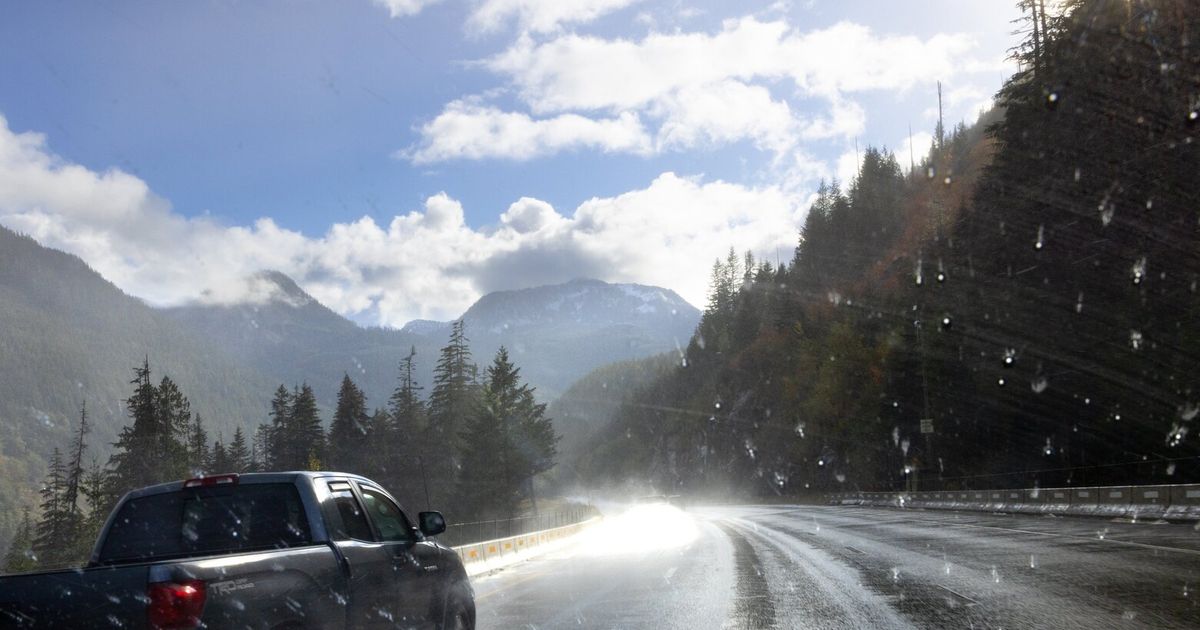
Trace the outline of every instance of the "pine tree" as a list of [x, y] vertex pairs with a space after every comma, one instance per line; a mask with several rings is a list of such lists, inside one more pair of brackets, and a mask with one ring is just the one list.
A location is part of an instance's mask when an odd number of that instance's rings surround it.
[[99, 463], [97, 459], [93, 458], [92, 462], [83, 476], [80, 486], [80, 491], [86, 499], [89, 507], [87, 515], [82, 524], [80, 538], [88, 545], [95, 541], [110, 511], [107, 479], [107, 472]]
[[189, 400], [182, 393], [175, 382], [168, 376], [163, 376], [156, 391], [155, 408], [159, 430], [159, 446], [162, 456], [159, 479], [164, 481], [188, 476], [188, 458], [187, 443], [192, 423], [192, 417]]
[[344, 375], [337, 398], [336, 408], [330, 427], [326, 462], [330, 469], [348, 472], [362, 473], [363, 453], [367, 443], [368, 419], [365, 396], [348, 375]]
[[3, 566], [5, 572], [14, 573], [32, 571], [36, 569], [38, 564], [36, 555], [33, 550], [34, 526], [30, 516], [29, 509], [24, 508], [22, 519], [4, 557]]
[[170, 378], [165, 376], [158, 388], [151, 381], [151, 371], [147, 358], [141, 366], [134, 369], [135, 377], [131, 382], [135, 387], [134, 393], [126, 402], [127, 412], [134, 422], [122, 429], [110, 460], [111, 474], [109, 478], [112, 501], [128, 490], [186, 476], [188, 463], [186, 441], [191, 418], [190, 403]]
[[476, 368], [472, 362], [463, 320], [457, 320], [452, 326], [449, 344], [441, 349], [439, 361], [435, 369], [428, 411], [429, 425], [424, 438], [423, 453], [430, 489], [435, 501], [441, 502], [446, 500], [456, 474], [462, 420], [474, 412], [477, 399]]
[[482, 396], [463, 433], [462, 473], [460, 477], [460, 492], [478, 516], [512, 516], [523, 498], [532, 498], [532, 479], [536, 475], [553, 467], [557, 439], [550, 420], [544, 416], [546, 405], [536, 402], [533, 389], [520, 381], [520, 370], [511, 363], [506, 349], [502, 345], [487, 371]]
[[250, 453], [242, 429], [238, 426], [234, 432], [234, 436], [226, 452], [226, 457], [228, 461], [228, 472], [243, 473], [248, 471], [250, 466]]
[[83, 455], [86, 449], [85, 438], [90, 429], [87, 419], [86, 402], [81, 406], [80, 415], [80, 423], [71, 452], [71, 461], [67, 464], [66, 475], [66, 486], [64, 498], [68, 510], [74, 517], [78, 512], [78, 497], [80, 493], [80, 487], [84, 473], [83, 466]]
[[195, 414], [189, 431], [187, 443], [188, 463], [190, 474], [195, 475], [205, 472], [210, 458], [208, 447], [208, 437], [200, 414]]
[[232, 464], [227, 451], [219, 436], [214, 442], [210, 452], [210, 462], [208, 468], [211, 474], [223, 474], [231, 471]]
[[286, 431], [290, 421], [292, 402], [292, 394], [282, 383], [276, 390], [270, 405], [269, 423], [261, 425], [257, 435], [261, 442], [261, 452], [259, 456], [264, 470], [286, 470], [284, 463], [287, 459], [287, 455], [284, 451]]
[[288, 458], [283, 464], [283, 470], [311, 470], [314, 462], [320, 462], [324, 454], [324, 434], [319, 416], [314, 392], [308, 384], [304, 383], [294, 394], [288, 423], [285, 430], [284, 440], [285, 446], [283, 450]]
[[40, 493], [41, 499], [41, 517], [36, 527], [33, 549], [38, 558], [39, 565], [45, 567], [58, 567], [68, 560], [64, 542], [71, 539], [70, 513], [66, 505], [66, 486], [67, 482], [66, 465], [63, 460], [60, 450], [55, 448], [51, 457], [46, 478]]
[[414, 345], [408, 355], [401, 362], [398, 384], [389, 400], [389, 412], [397, 431], [402, 435], [415, 435], [424, 429], [426, 410], [425, 406], [419, 395], [422, 389], [416, 381], [414, 373], [414, 360], [416, 353]]
[[380, 463], [377, 473], [388, 489], [410, 503], [418, 498], [422, 498], [423, 486], [420, 481], [420, 467], [418, 460], [422, 453], [427, 452], [428, 424], [428, 414], [426, 406], [420, 396], [421, 388], [415, 379], [414, 362], [416, 351], [414, 346], [400, 364], [398, 383], [390, 399], [386, 425], [376, 425], [377, 438], [372, 438], [372, 445], [378, 443], [381, 449], [371, 459]]

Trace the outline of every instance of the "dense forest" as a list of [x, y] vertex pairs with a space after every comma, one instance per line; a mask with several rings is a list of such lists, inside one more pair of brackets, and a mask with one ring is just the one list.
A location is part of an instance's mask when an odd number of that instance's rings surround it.
[[1041, 2], [1025, 2], [1024, 42], [1013, 52], [1021, 68], [998, 93], [996, 108], [971, 127], [937, 128], [929, 157], [907, 174], [887, 150], [868, 149], [854, 181], [824, 185], [808, 215], [791, 263], [775, 266], [731, 253], [713, 267], [710, 299], [696, 335], [676, 368], [633, 396], [578, 465], [584, 476], [615, 484], [636, 480], [672, 492], [796, 493], [857, 489], [1021, 487], [1121, 483], [1180, 483], [1200, 480], [1200, 447], [1194, 425], [1200, 408], [1200, 294], [1200, 151], [1195, 140], [1200, 103], [1200, 13], [1187, 1], [1118, 2], [1073, 0], [1057, 15], [1047, 14]]
[[83, 405], [71, 444], [53, 450], [36, 518], [25, 510], [4, 558], [5, 571], [20, 571], [82, 563], [114, 503], [127, 491], [149, 485], [208, 474], [295, 470], [333, 470], [361, 474], [381, 482], [408, 507], [441, 509], [459, 522], [484, 517], [514, 517], [524, 504], [535, 501], [533, 478], [553, 467], [558, 440], [549, 417], [502, 346], [482, 373], [472, 359], [463, 321], [453, 323], [448, 344], [442, 349], [427, 400], [415, 377], [414, 351], [401, 361], [395, 391], [385, 405], [371, 409], [363, 392], [347, 374], [342, 379], [333, 416], [326, 432], [312, 387], [307, 384], [276, 388], [267, 418], [250, 437], [237, 427], [227, 443], [219, 436], [210, 442], [203, 417], [193, 412], [187, 396], [168, 375], [155, 381], [148, 358], [135, 368], [125, 411], [131, 423], [123, 428], [105, 465], [89, 455], [87, 407]]

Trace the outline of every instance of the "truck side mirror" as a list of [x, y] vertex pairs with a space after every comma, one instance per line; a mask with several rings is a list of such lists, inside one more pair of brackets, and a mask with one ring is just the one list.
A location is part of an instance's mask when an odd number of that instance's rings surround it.
[[419, 528], [422, 533], [427, 536], [435, 536], [446, 531], [446, 522], [444, 516], [439, 512], [435, 511], [419, 512]]

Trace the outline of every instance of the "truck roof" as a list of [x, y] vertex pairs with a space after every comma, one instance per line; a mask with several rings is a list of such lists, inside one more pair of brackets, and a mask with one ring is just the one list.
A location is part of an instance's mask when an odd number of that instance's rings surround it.
[[[293, 482], [299, 478], [316, 479], [329, 477], [348, 478], [373, 484], [376, 483], [359, 475], [334, 471], [281, 471], [277, 472], [266, 472], [244, 473], [238, 474], [238, 484]], [[135, 489], [127, 494], [127, 498], [136, 498], [181, 490], [186, 480], [178, 480]], [[234, 473], [217, 473], [205, 475], [199, 478], [221, 476]]]

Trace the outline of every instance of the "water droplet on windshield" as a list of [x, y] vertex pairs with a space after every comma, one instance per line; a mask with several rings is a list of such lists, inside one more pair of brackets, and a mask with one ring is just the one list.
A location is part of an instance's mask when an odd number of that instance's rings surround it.
[[1041, 250], [1044, 245], [1044, 225], [1039, 225], [1038, 230], [1037, 237], [1034, 246], [1036, 250]]
[[1045, 391], [1048, 385], [1048, 379], [1044, 376], [1037, 376], [1031, 383], [1031, 388], [1033, 392], [1039, 394]]
[[1006, 380], [1002, 377], [997, 379], [997, 382], [998, 386], [1003, 387], [1006, 385]]
[[1132, 280], [1135, 285], [1140, 284], [1144, 278], [1147, 270], [1147, 261], [1145, 255], [1135, 262], [1131, 269]]
[[1042, 450], [1044, 455], [1049, 456], [1053, 454], [1054, 452], [1050, 438], [1046, 438], [1046, 443]]
[[1130, 330], [1130, 344], [1133, 350], [1137, 351], [1140, 350], [1144, 342], [1143, 334], [1137, 330]]
[[1060, 101], [1061, 97], [1057, 91], [1051, 91], [1046, 94], [1046, 107], [1052, 111], [1056, 109]]
[[1083, 300], [1084, 296], [1083, 292], [1079, 292], [1076, 303], [1075, 308], [1076, 313], [1081, 313], [1083, 308]]
[[1115, 205], [1111, 203], [1107, 194], [1100, 203], [1098, 207], [1102, 224], [1104, 226], [1108, 226], [1111, 222], [1115, 213]]
[[1184, 439], [1188, 433], [1188, 427], [1182, 425], [1176, 424], [1172, 428], [1167, 437], [1167, 445], [1173, 447], [1178, 446]]
[[940, 324], [943, 330], [949, 330], [952, 326], [952, 320], [950, 316], [947, 315], [942, 317]]
[[1004, 367], [1011, 367], [1015, 362], [1016, 350], [1012, 348], [1009, 348], [1004, 351], [1004, 354], [1002, 362]]
[[1180, 418], [1185, 421], [1190, 421], [1196, 418], [1200, 413], [1200, 404], [1193, 402], [1188, 402], [1181, 407], [1180, 412]]
[[1030, 569], [1036, 569], [1038, 565], [1037, 564], [1037, 559], [1035, 554], [1031, 554], [1029, 560], [1029, 565]]

